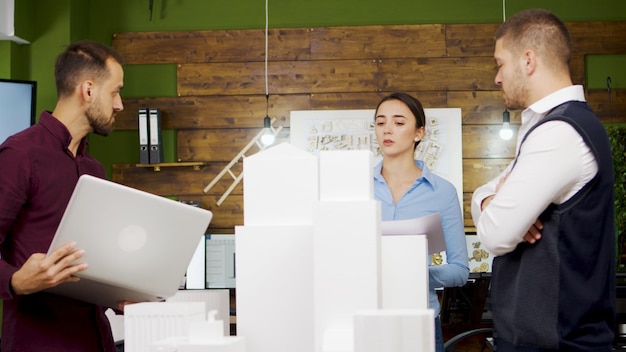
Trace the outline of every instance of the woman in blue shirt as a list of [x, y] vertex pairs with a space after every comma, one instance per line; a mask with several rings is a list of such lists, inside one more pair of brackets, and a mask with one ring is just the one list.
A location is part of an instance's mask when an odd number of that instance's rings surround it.
[[468, 257], [461, 208], [455, 187], [448, 181], [432, 173], [421, 160], [414, 160], [415, 149], [425, 135], [425, 115], [421, 103], [415, 98], [405, 93], [397, 92], [384, 97], [376, 108], [375, 121], [375, 131], [377, 140], [384, 159], [374, 168], [374, 197], [381, 202], [382, 220], [400, 220], [416, 218], [435, 213], [440, 213], [446, 247], [446, 264], [439, 266], [429, 265], [429, 307], [435, 311], [436, 352], [443, 352], [443, 340], [439, 316], [440, 307], [435, 288], [461, 286], [465, 284], [469, 276]]

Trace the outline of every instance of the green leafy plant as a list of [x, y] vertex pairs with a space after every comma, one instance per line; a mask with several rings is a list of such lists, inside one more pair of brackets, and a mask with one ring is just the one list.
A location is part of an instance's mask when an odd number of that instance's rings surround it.
[[618, 271], [622, 271], [626, 270], [624, 263], [622, 263], [622, 256], [626, 246], [626, 125], [608, 125], [607, 130], [611, 144], [615, 177], [614, 196], [614, 204], [616, 228], [617, 259]]

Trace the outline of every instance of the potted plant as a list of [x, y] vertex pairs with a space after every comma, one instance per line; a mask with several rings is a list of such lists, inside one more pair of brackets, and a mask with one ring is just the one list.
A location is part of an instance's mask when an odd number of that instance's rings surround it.
[[626, 125], [608, 125], [607, 130], [611, 144], [614, 168], [615, 179], [614, 194], [614, 205], [616, 229], [617, 259], [617, 270], [622, 272], [626, 271], [626, 258], [623, 258], [626, 247], [626, 155]]

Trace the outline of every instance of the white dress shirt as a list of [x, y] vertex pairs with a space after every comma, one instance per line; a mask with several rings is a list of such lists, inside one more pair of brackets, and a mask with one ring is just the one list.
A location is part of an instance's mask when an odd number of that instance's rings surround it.
[[[471, 204], [471, 211], [479, 239], [488, 250], [495, 255], [502, 255], [513, 251], [523, 239], [525, 234], [543, 211], [552, 203], [560, 204], [568, 200], [597, 174], [598, 166], [592, 153], [581, 137], [572, 126], [565, 122], [559, 121], [548, 122], [536, 128], [527, 138], [520, 151], [520, 143], [527, 131], [547, 114], [553, 108], [567, 101], [585, 101], [583, 88], [579, 84], [559, 90], [534, 103], [522, 112], [522, 125], [518, 133], [516, 151], [519, 151], [517, 163], [510, 173], [513, 162], [497, 177], [474, 191]], [[509, 177], [496, 194], [496, 187], [500, 179], [510, 172]], [[481, 202], [490, 195], [495, 196], [485, 209], [481, 209]]]

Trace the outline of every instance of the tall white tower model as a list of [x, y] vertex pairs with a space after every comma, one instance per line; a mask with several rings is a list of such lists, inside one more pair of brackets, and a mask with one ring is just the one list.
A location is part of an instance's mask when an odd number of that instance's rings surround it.
[[244, 225], [236, 227], [235, 244], [237, 335], [246, 337], [248, 352], [279, 351], [291, 351], [314, 352], [314, 340], [313, 233], [313, 207], [319, 200], [318, 181], [318, 158], [286, 143], [274, 146], [244, 159]]
[[[317, 157], [289, 144], [280, 144], [244, 159], [244, 225], [236, 227], [237, 335], [247, 338], [247, 352], [333, 352], [434, 351], [434, 315], [427, 307], [428, 274], [425, 236], [402, 239], [412, 247], [398, 252], [381, 237], [380, 203], [373, 198], [373, 158], [370, 151], [326, 151]], [[417, 267], [402, 268], [407, 262]], [[386, 256], [394, 256], [393, 260], [385, 260]]]

